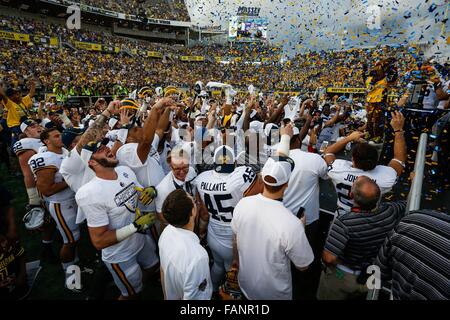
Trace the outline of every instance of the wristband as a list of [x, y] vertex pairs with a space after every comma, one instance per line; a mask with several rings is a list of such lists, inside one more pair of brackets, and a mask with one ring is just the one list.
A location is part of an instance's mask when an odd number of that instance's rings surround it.
[[70, 127], [73, 126], [70, 120], [64, 112], [63, 113], [59, 115], [59, 117], [63, 122], [66, 127]]
[[28, 196], [29, 200], [29, 204], [32, 205], [40, 205], [40, 203], [41, 201], [36, 187], [32, 187], [34, 188], [28, 188], [26, 189]]
[[[112, 114], [108, 109], [105, 109], [102, 113], [102, 115], [106, 117], [106, 118], [110, 118]], [[104, 114], [106, 110], [107, 113], [108, 111], [108, 116], [107, 116]]]
[[392, 161], [394, 161], [398, 163], [404, 168], [405, 168], [405, 163], [404, 162], [399, 160], [395, 158], [393, 158]]
[[116, 237], [118, 242], [120, 242], [137, 232], [138, 229], [137, 229], [133, 223], [130, 224], [125, 226], [119, 229], [116, 229]]

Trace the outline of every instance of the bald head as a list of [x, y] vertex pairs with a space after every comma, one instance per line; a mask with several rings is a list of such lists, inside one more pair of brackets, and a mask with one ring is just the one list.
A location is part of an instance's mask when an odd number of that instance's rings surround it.
[[375, 209], [379, 200], [381, 192], [379, 186], [371, 179], [366, 176], [359, 176], [355, 181], [352, 188], [353, 199], [355, 205], [363, 210], [370, 210]]

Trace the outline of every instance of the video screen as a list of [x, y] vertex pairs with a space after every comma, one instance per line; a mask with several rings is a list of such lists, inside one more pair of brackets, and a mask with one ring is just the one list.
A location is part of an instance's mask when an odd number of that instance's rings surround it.
[[234, 41], [240, 42], [244, 42], [265, 41], [267, 38], [267, 34], [268, 18], [257, 17], [239, 16], [235, 16], [230, 19], [229, 32], [229, 40]]

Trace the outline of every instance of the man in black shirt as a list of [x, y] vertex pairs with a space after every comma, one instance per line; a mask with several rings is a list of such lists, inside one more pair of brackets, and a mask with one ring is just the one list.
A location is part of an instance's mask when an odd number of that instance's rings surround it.
[[12, 196], [7, 190], [0, 186], [0, 300], [9, 299], [17, 299], [23, 296], [27, 291], [25, 259], [23, 247], [19, 244], [14, 218], [14, 212], [10, 204]]
[[343, 300], [360, 298], [367, 294], [366, 280], [366, 268], [372, 264], [387, 235], [398, 223], [405, 213], [406, 202], [383, 203], [378, 205], [380, 197], [380, 189], [374, 181], [365, 176], [360, 176], [355, 182], [352, 188], [352, 194], [354, 205], [350, 212], [336, 218], [330, 230], [322, 256], [322, 260], [326, 265], [326, 269], [322, 272], [317, 297], [321, 300]]

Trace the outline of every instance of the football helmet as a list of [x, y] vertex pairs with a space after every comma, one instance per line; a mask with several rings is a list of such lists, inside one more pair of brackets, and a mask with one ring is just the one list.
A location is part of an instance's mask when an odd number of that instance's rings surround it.
[[23, 218], [23, 221], [25, 225], [26, 229], [31, 231], [36, 230], [40, 228], [44, 225], [45, 219], [45, 211], [43, 208], [39, 207], [34, 207], [25, 214]]

